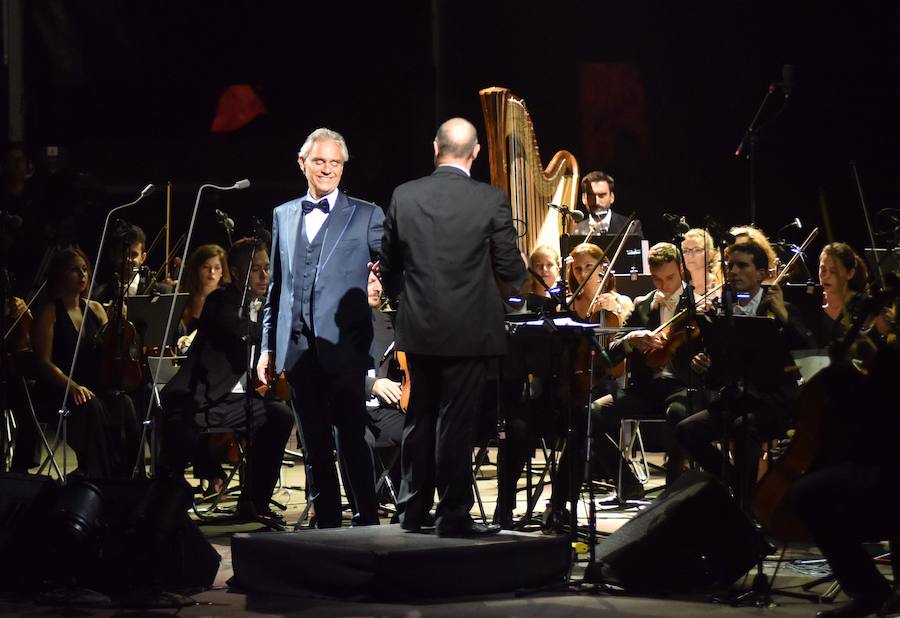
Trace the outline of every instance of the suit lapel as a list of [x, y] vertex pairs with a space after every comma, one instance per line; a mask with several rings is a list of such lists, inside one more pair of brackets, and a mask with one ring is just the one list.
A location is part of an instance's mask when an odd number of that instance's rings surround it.
[[295, 258], [295, 252], [301, 248], [305, 253], [306, 241], [304, 231], [302, 226], [303, 222], [301, 216], [300, 199], [295, 199], [288, 206], [285, 219], [282, 223], [279, 232], [282, 236], [282, 243], [284, 247], [293, 247], [295, 251], [286, 251], [285, 253], [290, 263], [281, 266], [284, 272], [291, 272]]
[[350, 203], [343, 193], [339, 192], [335, 202], [335, 206], [326, 222], [327, 228], [325, 232], [319, 264], [320, 271], [325, 268], [333, 253], [347, 229], [357, 206]]

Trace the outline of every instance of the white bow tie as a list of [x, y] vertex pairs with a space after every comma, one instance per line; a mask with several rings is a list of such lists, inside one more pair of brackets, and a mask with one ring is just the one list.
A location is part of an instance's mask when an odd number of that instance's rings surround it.
[[664, 304], [669, 311], [674, 311], [677, 306], [680, 299], [681, 294], [679, 293], [674, 294], [667, 298], [659, 291], [657, 291], [654, 299], [658, 307]]

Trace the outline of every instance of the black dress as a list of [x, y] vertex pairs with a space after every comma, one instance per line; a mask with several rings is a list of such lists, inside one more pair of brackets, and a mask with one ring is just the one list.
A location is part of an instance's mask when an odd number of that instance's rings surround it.
[[[139, 430], [133, 403], [126, 393], [105, 388], [101, 383], [100, 376], [103, 350], [100, 339], [101, 324], [95, 313], [89, 309], [85, 300], [81, 300], [81, 309], [85, 319], [81, 343], [73, 377], [74, 382], [91, 390], [97, 396], [79, 405], [75, 404], [70, 392], [67, 402], [68, 416], [66, 440], [76, 453], [79, 472], [88, 478], [130, 478], [139, 443]], [[56, 320], [52, 345], [51, 361], [65, 374], [69, 373], [78, 337], [78, 331], [61, 300], [55, 300]], [[57, 411], [63, 396], [63, 389], [49, 388], [47, 394], [51, 411]]]

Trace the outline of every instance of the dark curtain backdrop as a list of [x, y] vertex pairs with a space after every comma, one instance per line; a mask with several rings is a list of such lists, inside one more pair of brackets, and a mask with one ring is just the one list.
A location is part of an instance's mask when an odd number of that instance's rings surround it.
[[[758, 151], [758, 223], [771, 232], [799, 215], [807, 228], [820, 221], [820, 191], [828, 205], [836, 237], [860, 245], [866, 237], [848, 161], [857, 161], [871, 211], [896, 206], [900, 195], [897, 140], [900, 109], [900, 9], [894, 2], [555, 2], [542, 6], [504, 0], [493, 2], [449, 1], [320, 5], [254, 2], [72, 2], [37, 0], [26, 3], [27, 135], [39, 165], [43, 146], [60, 145], [66, 157], [53, 172], [77, 189], [47, 206], [50, 213], [79, 211], [83, 245], [94, 245], [104, 211], [147, 182], [175, 182], [176, 226], [184, 224], [198, 183], [251, 178], [251, 190], [204, 200], [203, 213], [225, 208], [246, 232], [251, 214], [269, 219], [271, 207], [305, 188], [295, 162], [299, 142], [316, 126], [332, 126], [346, 135], [352, 156], [343, 183], [350, 193], [386, 205], [394, 185], [431, 170], [431, 140], [438, 120], [462, 114], [483, 127], [477, 90], [488, 85], [504, 85], [526, 99], [545, 162], [560, 148], [574, 152], [584, 172], [602, 167], [617, 178], [617, 207], [638, 212], [652, 241], [668, 237], [661, 213], [682, 213], [694, 224], [708, 214], [729, 225], [749, 219], [748, 165], [732, 154], [768, 86], [781, 79], [782, 64], [793, 64], [795, 86], [788, 106], [773, 120], [781, 99], [777, 92], [762, 118], [772, 121], [761, 134]], [[231, 84], [250, 84], [268, 112], [230, 134], [209, 132], [219, 96]], [[152, 236], [163, 220], [161, 193], [132, 217]], [[202, 213], [198, 242], [225, 241], [211, 216]], [[484, 156], [475, 169], [476, 176], [488, 179]], [[39, 170], [49, 177], [48, 161]]]

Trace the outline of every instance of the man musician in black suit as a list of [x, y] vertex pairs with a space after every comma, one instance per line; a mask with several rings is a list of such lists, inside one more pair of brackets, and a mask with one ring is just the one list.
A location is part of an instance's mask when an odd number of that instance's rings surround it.
[[389, 298], [400, 298], [396, 327], [396, 346], [406, 354], [411, 375], [411, 390], [402, 445], [401, 524], [405, 530], [416, 531], [423, 527], [437, 488], [436, 531], [439, 536], [472, 536], [500, 530], [475, 524], [469, 512], [474, 504], [471, 469], [476, 416], [492, 360], [506, 352], [502, 287], [517, 288], [524, 283], [526, 270], [517, 246], [508, 200], [503, 191], [470, 178], [470, 168], [480, 149], [473, 124], [455, 117], [440, 125], [434, 141], [436, 170], [430, 175], [404, 184], [395, 189], [384, 225], [380, 269]]
[[148, 256], [146, 249], [146, 235], [139, 226], [122, 222], [121, 226], [115, 230], [109, 241], [105, 268], [107, 275], [102, 283], [97, 285], [93, 295], [94, 299], [104, 304], [109, 304], [118, 298], [124, 286], [125, 297], [154, 293], [165, 294], [173, 292], [172, 286], [162, 282], [152, 280], [148, 277], [149, 271], [143, 266]]
[[[402, 395], [402, 386], [394, 358], [394, 338], [393, 312], [382, 310], [382, 284], [374, 273], [370, 273], [368, 283], [368, 302], [372, 311], [374, 368], [370, 369], [365, 381], [367, 398], [366, 407], [368, 418], [365, 440], [374, 451], [385, 451], [387, 456], [381, 460], [386, 463], [391, 460], [389, 450], [400, 448], [405, 417], [399, 406]], [[388, 473], [388, 477], [393, 485], [399, 489], [399, 459]]]
[[[784, 300], [783, 293], [778, 285], [762, 286], [762, 282], [769, 276], [769, 259], [763, 247], [753, 240], [730, 245], [726, 250], [727, 264], [726, 277], [735, 299], [732, 310], [735, 316], [770, 316], [774, 318], [785, 344], [780, 353], [774, 353], [768, 360], [776, 369], [777, 378], [766, 384], [755, 383], [753, 376], [740, 385], [726, 384], [720, 398], [712, 402], [709, 407], [681, 421], [677, 427], [677, 439], [684, 449], [704, 471], [721, 477], [725, 473], [723, 480], [730, 483], [742, 504], [746, 503], [756, 484], [758, 464], [762, 443], [782, 435], [788, 427], [791, 405], [799, 393], [798, 381], [799, 371], [787, 350], [813, 348], [814, 338], [804, 326], [797, 310]], [[701, 351], [691, 359], [692, 370], [706, 375], [717, 361]], [[728, 435], [734, 442], [734, 465], [729, 464], [726, 456], [713, 443]]]
[[[581, 181], [582, 195], [582, 203], [586, 213], [584, 219], [576, 225], [573, 234], [586, 235], [590, 233], [597, 235], [605, 234], [612, 235], [619, 234], [626, 226], [629, 218], [613, 211], [612, 207], [615, 201], [615, 182], [612, 176], [602, 171], [592, 171], [584, 176]], [[643, 238], [641, 222], [637, 219], [631, 235]]]
[[[261, 308], [269, 283], [269, 260], [266, 247], [257, 244], [255, 239], [244, 238], [236, 242], [228, 253], [228, 264], [232, 277], [231, 285], [211, 292], [206, 299], [199, 321], [197, 334], [179, 371], [162, 391], [161, 398], [164, 418], [159, 465], [162, 476], [176, 477], [181, 476], [193, 452], [201, 430], [209, 428], [231, 428], [246, 431], [249, 407], [251, 445], [247, 455], [249, 473], [239, 505], [239, 512], [249, 517], [280, 518], [268, 507], [279, 473], [283, 452], [294, 423], [293, 414], [285, 403], [258, 395], [247, 382], [248, 358], [247, 336], [252, 343], [254, 356], [258, 356]], [[249, 303], [244, 302], [244, 285], [252, 256], [248, 286]]]

